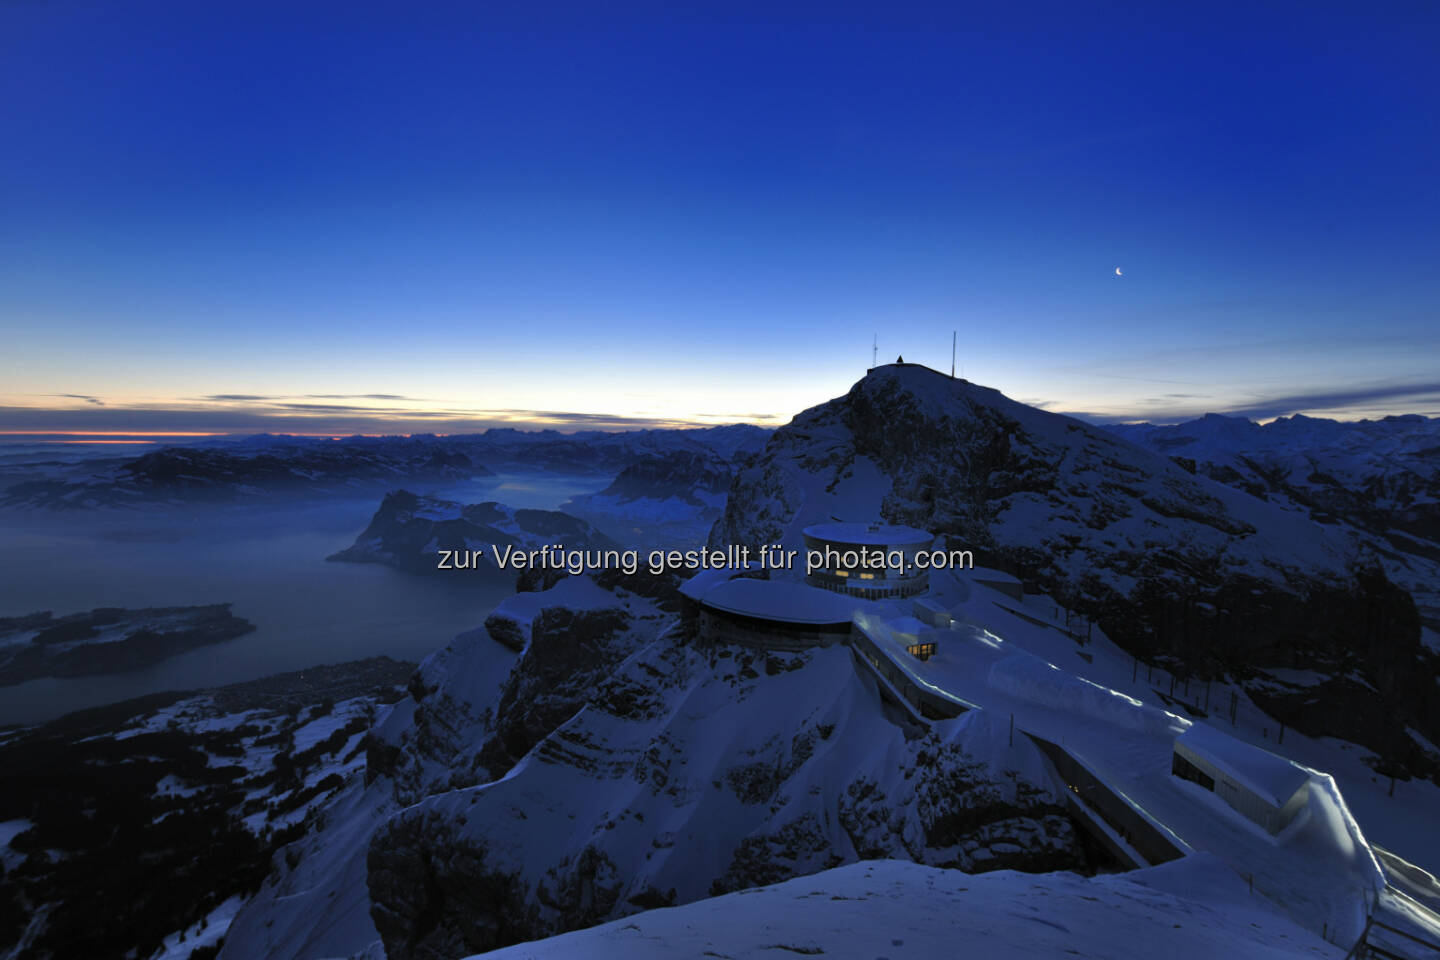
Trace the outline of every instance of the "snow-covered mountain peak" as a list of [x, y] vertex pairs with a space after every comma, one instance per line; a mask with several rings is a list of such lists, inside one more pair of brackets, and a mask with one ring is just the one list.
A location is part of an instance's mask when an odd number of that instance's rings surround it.
[[[1017, 402], [994, 390], [910, 364], [877, 367], [842, 396], [807, 410], [774, 434], [762, 453], [745, 464], [731, 487], [725, 513], [711, 531], [710, 545], [783, 543], [794, 549], [805, 525], [830, 519], [881, 520], [923, 528], [974, 553], [976, 564], [1003, 570], [1090, 618], [1130, 653], [1199, 677], [1246, 677], [1276, 716], [1316, 732], [1361, 742], [1420, 771], [1426, 766], [1405, 735], [1405, 722], [1427, 731], [1435, 722], [1419, 705], [1427, 702], [1418, 617], [1411, 596], [1390, 582], [1360, 542], [1287, 503], [1268, 502], [1198, 471], [1149, 436], [1146, 449], [1124, 438], [1135, 430], [1109, 430]], [[1266, 679], [1299, 668], [1333, 680], [1335, 703], [1377, 693], [1397, 710], [1318, 713], [1304, 705], [1312, 691], [1294, 691]], [[1188, 425], [1197, 442], [1274, 431], [1237, 418], [1213, 417]], [[1336, 426], [1322, 421], [1291, 422], [1285, 429], [1328, 430]], [[1382, 425], [1389, 430], [1417, 430], [1413, 424]]]

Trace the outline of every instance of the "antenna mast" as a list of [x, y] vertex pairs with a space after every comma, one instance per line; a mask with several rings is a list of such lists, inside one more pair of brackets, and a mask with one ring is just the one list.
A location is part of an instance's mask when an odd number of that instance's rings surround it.
[[872, 368], [877, 365], [878, 353], [878, 333], [874, 337], [872, 344]]
[[956, 345], [956, 331], [952, 330], [952, 363], [951, 376], [953, 380], [955, 377], [955, 367]]

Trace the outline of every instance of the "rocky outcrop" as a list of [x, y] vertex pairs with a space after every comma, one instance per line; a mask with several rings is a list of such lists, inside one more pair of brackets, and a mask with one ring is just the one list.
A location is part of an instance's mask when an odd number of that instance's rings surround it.
[[499, 701], [492, 735], [479, 757], [493, 778], [504, 774], [537, 743], [572, 716], [588, 699], [595, 683], [637, 648], [637, 643], [629, 634], [632, 616], [619, 606], [597, 610], [578, 610], [561, 607], [543, 610], [533, 623], [529, 644], [505, 685]]
[[594, 699], [616, 666], [654, 636], [674, 605], [674, 578], [606, 571], [592, 576], [562, 577], [539, 591], [518, 593], [500, 605], [481, 628], [463, 633], [423, 662], [409, 683], [408, 713], [395, 715], [391, 724], [372, 733], [372, 749], [393, 783], [396, 800], [408, 805], [434, 793], [488, 782], [504, 773], [536, 743]]

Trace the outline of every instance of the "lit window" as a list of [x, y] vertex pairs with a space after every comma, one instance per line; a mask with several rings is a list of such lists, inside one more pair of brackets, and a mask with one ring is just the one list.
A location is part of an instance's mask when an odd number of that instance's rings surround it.
[[875, 575], [870, 573], [860, 573], [860, 579], [871, 580], [875, 579]]
[[933, 642], [927, 642], [907, 645], [906, 649], [908, 653], [923, 661], [928, 660], [936, 651], [937, 644]]
[[849, 577], [849, 571], [843, 570], [838, 570], [834, 571], [835, 576], [844, 577]]

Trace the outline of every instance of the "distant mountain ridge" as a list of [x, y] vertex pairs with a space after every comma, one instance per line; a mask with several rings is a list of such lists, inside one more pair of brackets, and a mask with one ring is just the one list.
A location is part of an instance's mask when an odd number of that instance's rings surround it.
[[1298, 506], [1343, 517], [1379, 532], [1394, 530], [1431, 540], [1440, 540], [1440, 419], [1412, 415], [1348, 422], [1295, 415], [1261, 425], [1242, 418], [1211, 414], [1185, 423], [1161, 426], [1144, 423], [1106, 426], [1109, 431], [1160, 453], [1188, 458], [1204, 465], [1206, 475], [1261, 497], [1278, 494]]
[[492, 471], [460, 451], [410, 438], [398, 438], [384, 445], [355, 445], [319, 442], [297, 445], [222, 448], [166, 447], [90, 476], [22, 482], [8, 487], [0, 505], [69, 509], [109, 506], [131, 506], [159, 502], [226, 501], [276, 494], [320, 495], [362, 490], [377, 485], [392, 485], [401, 480], [452, 481], [491, 475]]
[[605, 490], [572, 498], [563, 505], [563, 509], [613, 531], [617, 538], [648, 548], [691, 548], [702, 543], [711, 525], [720, 515], [738, 462], [715, 452], [685, 449], [640, 458], [623, 469]]
[[706, 428], [572, 433], [494, 429], [474, 435], [357, 436], [338, 439], [266, 435], [166, 447], [129, 460], [90, 460], [71, 465], [50, 463], [11, 468], [24, 478], [9, 484], [0, 495], [0, 506], [63, 509], [145, 505], [149, 503], [248, 499], [272, 494], [330, 495], [377, 492], [405, 485], [460, 482], [502, 471], [544, 471], [574, 475], [616, 475], [637, 461], [686, 453], [727, 462], [761, 449], [770, 431], [747, 423]]

